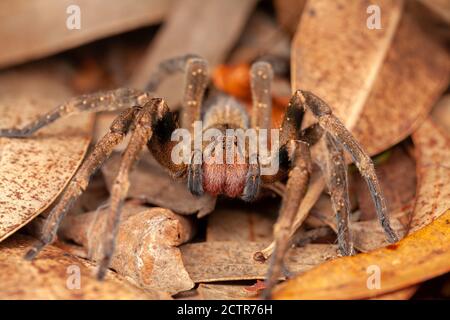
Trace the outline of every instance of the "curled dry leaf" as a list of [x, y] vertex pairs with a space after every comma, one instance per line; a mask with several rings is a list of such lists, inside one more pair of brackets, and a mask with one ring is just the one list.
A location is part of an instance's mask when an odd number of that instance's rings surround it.
[[[23, 256], [33, 243], [34, 239], [20, 235], [15, 235], [0, 244], [0, 266], [2, 271], [0, 275], [0, 299], [131, 299], [171, 299], [168, 294], [152, 290], [142, 290], [132, 285], [113, 272], [108, 272], [104, 281], [100, 282], [93, 276], [95, 268], [93, 264], [66, 253], [62, 250], [51, 245], [43, 249], [38, 258], [32, 262], [24, 260]], [[76, 277], [80, 276], [79, 283]]]
[[[63, 189], [77, 169], [83, 159], [90, 142], [90, 136], [93, 124], [93, 119], [91, 115], [84, 114], [61, 120], [41, 130], [31, 138], [23, 139], [0, 138], [0, 241], [6, 238], [39, 214], [49, 206]], [[4, 72], [0, 76], [0, 128], [5, 128], [19, 126], [33, 120], [38, 116], [55, 107], [71, 95], [70, 89], [64, 85], [62, 74], [67, 73], [67, 66], [59, 64], [53, 61], [53, 68], [45, 64]]]
[[412, 136], [415, 147], [417, 166], [417, 175], [419, 180], [414, 211], [411, 222], [410, 229], [410, 233], [420, 229], [450, 209], [450, 137], [438, 127], [434, 124], [432, 120], [427, 119]]
[[[450, 223], [450, 209], [429, 225], [403, 239], [398, 243], [370, 252], [333, 260], [323, 264], [282, 284], [275, 288], [273, 297], [277, 299], [355, 299], [373, 297], [411, 286], [450, 271], [450, 232], [448, 232]], [[373, 266], [379, 267], [382, 275], [382, 286], [378, 289], [368, 288], [367, 284], [368, 276], [373, 273]]]
[[[185, 267], [194, 282], [207, 282], [224, 281], [266, 279], [268, 264], [255, 261], [253, 257], [255, 252], [261, 251], [269, 243], [259, 242], [239, 242], [221, 241], [219, 242], [206, 242], [186, 244], [180, 247]], [[289, 251], [285, 261], [287, 269], [291, 272], [296, 273], [304, 272], [321, 263], [337, 256], [337, 248], [335, 245], [317, 244], [311, 244], [304, 247], [294, 248]]]
[[[121, 222], [116, 240], [116, 246], [110, 267], [142, 288], [160, 290], [172, 294], [191, 289], [194, 285], [183, 265], [180, 252], [177, 246], [191, 239], [194, 232], [192, 221], [163, 208], [150, 208], [129, 204], [125, 204], [122, 213]], [[64, 222], [60, 235], [84, 246], [93, 260], [98, 260], [101, 255], [104, 226], [108, 210], [104, 209], [97, 212], [68, 216]]]
[[[208, 194], [198, 197], [191, 194], [186, 185], [186, 181], [176, 180], [154, 160], [150, 154], [145, 153], [135, 168], [130, 174], [130, 185], [128, 193], [129, 198], [141, 199], [148, 203], [158, 206], [170, 209], [179, 214], [190, 214], [197, 213], [198, 217], [203, 217], [209, 213], [214, 209], [216, 199]], [[120, 154], [113, 154], [111, 158], [106, 162], [102, 169], [108, 188], [110, 188], [114, 180], [120, 164]]]

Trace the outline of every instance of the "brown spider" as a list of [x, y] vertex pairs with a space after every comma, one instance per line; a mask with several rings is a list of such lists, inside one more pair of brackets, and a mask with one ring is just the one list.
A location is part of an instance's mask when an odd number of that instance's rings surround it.
[[[251, 85], [253, 102], [252, 117], [249, 125], [248, 115], [240, 103], [228, 96], [221, 94], [207, 100], [202, 112], [202, 101], [209, 81], [207, 61], [195, 55], [188, 55], [163, 61], [152, 76], [145, 91], [122, 88], [115, 90], [95, 93], [72, 98], [33, 122], [19, 129], [15, 128], [0, 130], [0, 136], [13, 137], [28, 137], [36, 131], [61, 117], [78, 112], [95, 112], [109, 110], [123, 110], [111, 125], [110, 130], [95, 146], [76, 173], [46, 220], [40, 240], [26, 253], [26, 259], [33, 259], [43, 247], [54, 240], [61, 221], [76, 200], [86, 188], [92, 175], [110, 155], [116, 145], [131, 131], [131, 139], [122, 156], [120, 167], [111, 190], [110, 207], [102, 248], [103, 255], [99, 263], [98, 278], [102, 280], [111, 261], [120, 218], [121, 208], [129, 187], [129, 172], [143, 146], [147, 145], [154, 157], [176, 177], [187, 178], [188, 190], [197, 195], [207, 192], [215, 195], [222, 194], [250, 201], [257, 196], [261, 182], [272, 183], [288, 177], [286, 190], [282, 203], [278, 220], [274, 227], [275, 249], [273, 253], [266, 283], [266, 297], [283, 270], [283, 258], [290, 245], [289, 233], [297, 210], [306, 192], [311, 171], [310, 147], [324, 134], [329, 152], [328, 162], [329, 170], [328, 186], [336, 215], [338, 227], [338, 245], [342, 255], [350, 255], [354, 252], [348, 225], [350, 211], [347, 180], [347, 168], [343, 154], [344, 148], [350, 153], [358, 169], [368, 184], [380, 222], [389, 241], [394, 242], [398, 240], [389, 223], [386, 204], [370, 158], [344, 126], [332, 113], [330, 107], [322, 100], [310, 92], [297, 90], [291, 99], [280, 130], [280, 146], [277, 151], [279, 170], [273, 174], [261, 175], [258, 154], [246, 154], [244, 163], [207, 163], [202, 160], [203, 150], [196, 148], [190, 155], [191, 163], [174, 163], [171, 158], [171, 152], [176, 144], [171, 138], [173, 132], [179, 127], [192, 130], [195, 121], [203, 119], [203, 128], [216, 128], [226, 136], [226, 130], [239, 128], [270, 129], [271, 101], [270, 87], [273, 76], [271, 65], [265, 62], [255, 62], [251, 69]], [[186, 76], [180, 126], [176, 116], [161, 99], [152, 94], [164, 78], [176, 72], [184, 72]], [[303, 130], [301, 126], [304, 113], [308, 108], [319, 122]]]

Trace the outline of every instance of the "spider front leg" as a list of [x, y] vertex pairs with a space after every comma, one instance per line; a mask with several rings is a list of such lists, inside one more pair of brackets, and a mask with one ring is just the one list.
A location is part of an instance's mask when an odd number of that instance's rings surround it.
[[127, 147], [123, 153], [118, 172], [111, 188], [110, 207], [106, 222], [103, 238], [102, 255], [100, 259], [97, 277], [103, 279], [110, 264], [114, 250], [116, 238], [120, 221], [121, 209], [128, 192], [129, 184], [129, 173], [133, 165], [136, 161], [140, 152], [152, 136], [153, 130], [157, 122], [161, 121], [169, 111], [167, 106], [162, 99], [154, 98], [144, 105], [137, 115], [134, 122], [134, 129]]
[[110, 155], [115, 146], [119, 144], [127, 133], [139, 109], [134, 107], [123, 111], [116, 119], [110, 127], [110, 131], [99, 141], [78, 170], [63, 193], [60, 200], [52, 210], [47, 218], [42, 230], [42, 235], [39, 242], [36, 243], [33, 248], [28, 251], [25, 258], [31, 260], [48, 244], [52, 242], [56, 238], [56, 234], [59, 226], [66, 213], [70, 210], [76, 200], [87, 187], [90, 178], [94, 173]]
[[318, 120], [319, 125], [337, 142], [343, 146], [351, 155], [356, 166], [368, 185], [372, 198], [374, 202], [378, 218], [388, 241], [392, 243], [398, 241], [398, 238], [390, 224], [386, 202], [375, 172], [375, 168], [371, 159], [348, 130], [344, 126], [339, 119], [334, 116], [329, 106], [322, 100], [313, 94], [307, 91], [297, 90], [291, 100], [290, 104], [290, 108], [302, 110], [309, 109]]
[[306, 192], [309, 182], [310, 174], [312, 170], [312, 165], [309, 147], [305, 142], [297, 140], [290, 140], [286, 147], [289, 155], [291, 166], [285, 192], [282, 203], [278, 219], [274, 227], [274, 234], [275, 248], [272, 255], [266, 283], [266, 288], [263, 294], [263, 298], [269, 298], [271, 290], [277, 282], [279, 276], [282, 272], [284, 265], [283, 261], [290, 244], [290, 237], [292, 225], [299, 206]]
[[[268, 145], [268, 133], [271, 128], [272, 98], [271, 93], [271, 84], [273, 77], [273, 71], [271, 66], [269, 63], [260, 61], [253, 63], [250, 72], [252, 99], [251, 128], [256, 130], [259, 135], [260, 130], [264, 130], [262, 136], [261, 133], [258, 137], [266, 140], [259, 145]], [[244, 190], [241, 198], [245, 201], [252, 201], [257, 197], [261, 181], [260, 159], [258, 153], [253, 153], [248, 156], [249, 163]]]

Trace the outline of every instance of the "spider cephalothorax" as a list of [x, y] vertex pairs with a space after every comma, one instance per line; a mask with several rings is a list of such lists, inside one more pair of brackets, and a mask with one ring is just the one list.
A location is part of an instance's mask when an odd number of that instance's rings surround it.
[[[271, 97], [270, 86], [273, 75], [270, 64], [263, 62], [255, 62], [251, 69], [251, 83], [253, 106], [251, 115], [234, 99], [221, 93], [211, 95], [201, 108], [206, 88], [209, 81], [207, 61], [192, 54], [163, 61], [156, 72], [149, 77], [149, 83], [145, 91], [124, 88], [72, 98], [38, 119], [22, 128], [0, 129], [0, 136], [17, 137], [27, 137], [42, 127], [66, 115], [82, 111], [93, 112], [108, 110], [123, 110], [112, 124], [108, 133], [99, 141], [80, 167], [46, 220], [40, 240], [27, 254], [26, 258], [33, 259], [43, 247], [53, 241], [61, 220], [87, 186], [91, 176], [110, 155], [116, 145], [131, 131], [130, 141], [122, 156], [121, 164], [111, 190], [110, 207], [102, 248], [103, 256], [99, 264], [98, 278], [103, 278], [111, 260], [123, 202], [127, 194], [129, 171], [145, 144], [154, 156], [173, 176], [186, 179], [189, 190], [198, 195], [207, 192], [214, 195], [223, 194], [230, 197], [239, 197], [247, 201], [255, 200], [261, 183], [269, 184], [288, 177], [287, 183], [277, 223], [274, 228], [275, 249], [273, 253], [267, 281], [268, 293], [280, 275], [284, 256], [289, 247], [291, 226], [298, 208], [306, 192], [312, 167], [310, 147], [323, 136], [328, 150], [327, 169], [327, 183], [337, 220], [339, 249], [344, 256], [354, 252], [348, 225], [350, 210], [346, 166], [343, 154], [344, 149], [348, 151], [368, 185], [382, 226], [389, 241], [394, 243], [397, 238], [389, 223], [386, 204], [370, 158], [344, 126], [333, 114], [329, 106], [313, 93], [297, 90], [292, 96], [279, 132], [278, 146], [268, 158], [277, 159], [276, 170], [263, 171], [261, 150], [251, 147], [249, 142], [239, 143], [239, 138], [230, 134], [230, 130], [252, 130], [258, 134], [271, 128]], [[180, 71], [185, 73], [186, 79], [180, 123], [161, 98], [154, 94], [160, 82], [168, 75]], [[173, 138], [175, 130], [183, 129], [190, 133], [195, 133], [195, 124], [202, 121], [202, 135], [212, 128], [218, 134], [211, 139], [202, 140], [198, 143], [189, 143], [183, 154], [184, 161], [175, 161], [173, 156], [178, 144]], [[317, 119], [317, 123], [302, 130], [302, 121], [305, 110], [310, 110]], [[266, 139], [274, 146], [274, 141], [264, 133], [258, 136], [260, 141]]]

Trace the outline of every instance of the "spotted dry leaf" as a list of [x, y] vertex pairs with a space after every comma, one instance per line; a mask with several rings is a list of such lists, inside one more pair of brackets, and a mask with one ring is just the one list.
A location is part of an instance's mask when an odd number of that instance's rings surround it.
[[428, 224], [441, 215], [446, 211], [450, 209], [450, 138], [444, 131], [434, 124], [432, 120], [427, 119], [412, 136], [415, 147], [417, 166], [417, 175], [419, 180], [418, 185], [414, 213], [412, 217], [410, 228], [410, 233], [418, 230]]
[[[77, 258], [51, 245], [44, 248], [37, 259], [32, 262], [26, 261], [23, 257], [25, 253], [35, 241], [31, 238], [20, 235], [15, 235], [0, 244], [0, 267], [2, 271], [0, 275], [0, 299], [111, 299], [170, 299], [170, 295], [166, 293], [150, 290], [145, 291], [130, 284], [121, 277], [112, 272], [108, 272], [104, 281], [100, 282], [94, 277], [95, 266], [86, 260]], [[76, 276], [81, 275], [79, 289]]]
[[[19, 139], [0, 138], [0, 241], [5, 239], [48, 207], [63, 189], [75, 172], [83, 159], [89, 144], [93, 121], [92, 116], [84, 114], [59, 121], [41, 130], [31, 138]], [[17, 69], [12, 71], [6, 71], [0, 74], [0, 128], [19, 126], [33, 120], [40, 115], [53, 108], [66, 99], [71, 95], [70, 89], [64, 84], [64, 80], [61, 75], [68, 72], [67, 67], [54, 62], [52, 67], [45, 65]]]
[[[448, 232], [450, 223], [450, 209], [430, 224], [414, 233], [409, 235], [397, 243], [368, 253], [363, 253], [353, 256], [344, 257], [327, 262], [286, 282], [275, 288], [273, 297], [277, 299], [355, 299], [375, 297], [387, 293], [406, 288], [450, 271], [450, 232]], [[382, 275], [382, 284], [380, 288], [367, 287], [368, 270], [373, 270], [373, 266], [379, 267]]]
[[[116, 240], [116, 246], [110, 267], [143, 289], [160, 290], [172, 294], [191, 289], [194, 285], [183, 265], [180, 251], [177, 246], [191, 239], [194, 233], [194, 227], [190, 219], [176, 214], [167, 209], [159, 208], [149, 208], [132, 204], [126, 204], [123, 208], [118, 234]], [[93, 260], [97, 260], [101, 257], [102, 243], [108, 209], [103, 209], [88, 213], [68, 216], [65, 220], [60, 231], [60, 235], [84, 246]]]
[[[192, 195], [188, 189], [185, 181], [175, 179], [154, 160], [150, 154], [144, 153], [138, 164], [130, 174], [130, 185], [128, 195], [131, 198], [140, 199], [148, 203], [158, 206], [170, 209], [179, 214], [191, 214], [196, 213], [200, 217], [204, 216], [211, 212], [215, 206], [215, 198], [208, 194], [198, 197]], [[102, 169], [108, 188], [112, 186], [116, 174], [120, 164], [120, 154], [113, 154], [111, 158], [106, 162]]]
[[[185, 267], [194, 282], [207, 282], [224, 281], [265, 279], [267, 273], [268, 263], [257, 262], [253, 257], [255, 252], [261, 251], [269, 243], [259, 242], [239, 242], [222, 241], [218, 242], [205, 242], [186, 244], [180, 247]], [[289, 251], [285, 261], [287, 269], [291, 272], [296, 273], [305, 272], [313, 267], [337, 256], [337, 248], [335, 245], [317, 244], [311, 244], [303, 247], [295, 248]]]

